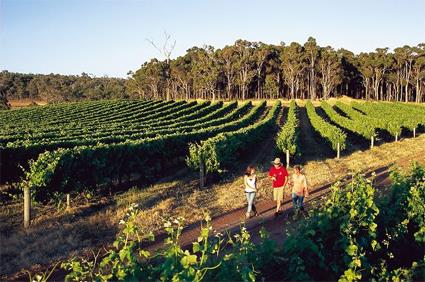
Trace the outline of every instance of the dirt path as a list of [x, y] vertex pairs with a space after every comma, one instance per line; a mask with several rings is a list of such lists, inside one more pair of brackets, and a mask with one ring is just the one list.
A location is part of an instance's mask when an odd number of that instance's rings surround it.
[[[260, 216], [245, 220], [245, 208], [240, 208], [219, 216], [212, 219], [212, 225], [213, 229], [221, 233], [226, 232], [233, 233], [237, 232], [241, 226], [245, 226], [250, 233], [254, 242], [259, 242], [259, 230], [264, 227], [269, 233], [271, 238], [281, 243], [285, 237], [286, 231], [297, 227], [292, 217], [293, 213], [292, 206], [292, 202], [290, 198], [286, 197], [284, 201], [282, 214], [277, 217], [274, 216], [275, 202], [265, 200], [255, 203]], [[369, 171], [364, 175], [369, 179], [374, 173], [374, 187], [380, 189], [391, 185], [390, 173], [393, 166], [385, 166]], [[182, 234], [180, 242], [183, 247], [189, 248], [199, 235], [200, 227], [200, 222], [186, 227]], [[333, 183], [328, 184], [313, 188], [309, 198], [305, 202], [306, 209], [313, 204], [314, 205], [321, 201], [324, 196], [330, 192], [330, 188]], [[399, 159], [393, 164], [402, 167], [409, 167], [412, 161], [416, 160], [423, 163], [425, 156], [421, 155], [412, 160], [411, 158]], [[162, 234], [157, 237], [155, 242], [151, 244], [145, 245], [145, 248], [152, 251], [160, 248], [163, 244], [163, 239], [166, 237]], [[342, 182], [347, 184], [350, 180], [348, 175]]]

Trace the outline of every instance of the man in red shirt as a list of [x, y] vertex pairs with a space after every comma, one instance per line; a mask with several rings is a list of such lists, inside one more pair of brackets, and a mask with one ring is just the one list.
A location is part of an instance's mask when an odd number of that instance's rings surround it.
[[272, 181], [273, 193], [273, 197], [277, 204], [276, 208], [275, 217], [279, 214], [282, 201], [283, 201], [284, 195], [284, 187], [287, 185], [288, 181], [288, 173], [286, 169], [282, 164], [280, 160], [280, 158], [276, 158], [272, 163], [273, 165], [270, 170], [269, 173], [269, 177], [271, 177]]

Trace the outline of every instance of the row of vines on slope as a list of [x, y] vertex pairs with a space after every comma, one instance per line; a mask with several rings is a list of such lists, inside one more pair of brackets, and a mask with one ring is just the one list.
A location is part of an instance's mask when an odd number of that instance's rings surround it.
[[266, 109], [266, 103], [263, 102], [253, 108], [249, 113], [238, 119], [227, 123], [206, 127], [187, 133], [176, 133], [140, 140], [135, 140], [112, 144], [100, 144], [93, 146], [79, 146], [72, 148], [62, 148], [40, 154], [37, 160], [30, 162], [30, 168], [25, 172], [24, 184], [32, 189], [39, 199], [44, 199], [50, 194], [56, 191], [68, 193], [85, 189], [95, 188], [110, 183], [115, 180], [128, 179], [136, 174], [140, 181], [150, 182], [160, 177], [162, 172], [184, 162], [184, 158], [188, 153], [188, 143], [204, 140], [223, 132], [238, 130], [247, 127], [259, 119]]
[[317, 113], [314, 106], [311, 101], [306, 101], [306, 108], [307, 114], [311, 124], [315, 131], [319, 133], [322, 137], [330, 143], [333, 150], [337, 152], [338, 159], [340, 155], [340, 151], [345, 149], [346, 145], [346, 134], [341, 130], [337, 127], [327, 122], [321, 117]]
[[289, 166], [290, 160], [290, 155], [299, 155], [301, 152], [300, 147], [299, 136], [300, 134], [298, 113], [299, 109], [294, 99], [290, 103], [288, 111], [287, 118], [284, 125], [280, 130], [276, 138], [276, 146], [278, 151], [286, 154], [286, 165]]
[[268, 113], [265, 118], [252, 125], [240, 129], [235, 131], [221, 133], [216, 136], [200, 142], [200, 144], [192, 143], [189, 147], [189, 155], [186, 161], [189, 166], [195, 169], [201, 169], [201, 186], [203, 186], [203, 170], [208, 173], [215, 172], [219, 172], [224, 169], [230, 168], [237, 164], [239, 159], [243, 159], [243, 155], [247, 153], [257, 144], [269, 137], [271, 133], [275, 132], [276, 124], [276, 119], [281, 108], [281, 104], [280, 101], [275, 103]]
[[330, 119], [332, 121], [339, 126], [357, 134], [371, 141], [371, 147], [373, 147], [374, 139], [376, 135], [376, 125], [368, 123], [362, 120], [356, 119], [351, 119], [344, 117], [340, 115], [333, 109], [331, 105], [324, 101], [321, 102], [321, 107], [325, 112]]
[[396, 141], [397, 141], [402, 132], [403, 127], [413, 132], [414, 136], [419, 125], [425, 125], [425, 115], [418, 114], [411, 110], [406, 109], [401, 109], [394, 104], [380, 103], [375, 103], [367, 102], [363, 103], [353, 102], [352, 104], [354, 108], [362, 112], [371, 117], [377, 118], [386, 124], [386, 129], [394, 136]]
[[0, 147], [0, 151], [4, 165], [1, 167], [3, 176], [7, 176], [6, 180], [9, 179], [15, 179], [20, 176], [20, 172], [19, 166], [27, 168], [28, 160], [37, 158], [38, 155], [46, 151], [52, 151], [61, 148], [71, 148], [79, 146], [87, 146], [91, 145], [119, 143], [129, 141], [138, 141], [164, 135], [196, 131], [206, 127], [211, 127], [223, 124], [236, 123], [241, 116], [247, 116], [246, 113], [252, 106], [249, 102], [245, 103], [239, 108], [236, 103], [230, 103], [224, 106], [220, 102], [215, 110], [202, 116], [206, 112], [201, 109], [192, 113], [194, 119], [187, 121], [180, 121], [177, 117], [173, 123], [169, 123], [161, 127], [152, 128], [148, 127], [135, 130], [129, 129], [126, 127], [122, 127], [115, 132], [113, 131], [106, 134], [96, 131], [87, 131], [85, 137], [67, 138], [65, 135], [63, 139], [31, 140], [26, 140], [22, 143], [16, 142], [10, 143], [5, 147]]

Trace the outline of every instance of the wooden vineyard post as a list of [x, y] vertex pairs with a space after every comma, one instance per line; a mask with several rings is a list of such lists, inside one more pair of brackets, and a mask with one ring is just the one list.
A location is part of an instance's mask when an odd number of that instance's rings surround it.
[[286, 150], [286, 167], [289, 168], [290, 162], [290, 157], [289, 150]]
[[396, 133], [395, 138], [396, 143], [398, 140], [398, 135]]
[[70, 193], [66, 194], [66, 209], [69, 210], [70, 208], [70, 194], [68, 194]]
[[24, 189], [24, 228], [28, 228], [30, 224], [30, 219], [31, 205], [30, 192], [30, 188], [27, 186], [25, 186]]
[[337, 159], [340, 159], [340, 143], [337, 143]]
[[371, 148], [375, 147], [374, 146], [374, 136], [372, 136], [371, 139]]
[[416, 128], [413, 128], [413, 137], [416, 137]]
[[201, 161], [200, 164], [200, 188], [203, 188], [205, 185], [205, 166], [203, 161]]

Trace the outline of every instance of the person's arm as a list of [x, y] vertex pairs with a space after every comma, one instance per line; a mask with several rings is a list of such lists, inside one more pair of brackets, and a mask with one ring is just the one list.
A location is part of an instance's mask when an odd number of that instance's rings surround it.
[[288, 170], [284, 169], [285, 173], [284, 177], [285, 175], [285, 179], [284, 186], [287, 186], [289, 180], [289, 176], [287, 171]]
[[293, 186], [294, 184], [294, 180], [293, 175], [288, 176], [289, 180], [288, 179], [288, 184], [289, 186]]

